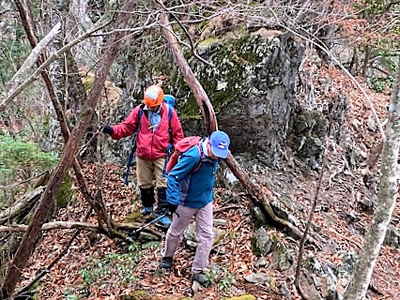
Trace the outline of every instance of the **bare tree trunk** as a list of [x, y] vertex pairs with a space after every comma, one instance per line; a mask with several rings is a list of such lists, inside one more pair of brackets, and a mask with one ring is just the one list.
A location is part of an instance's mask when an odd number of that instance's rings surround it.
[[[108, 224], [112, 225], [112, 220], [108, 221], [108, 217], [104, 206], [93, 198], [88, 188], [78, 160], [74, 158], [73, 167], [77, 181], [77, 183], [84, 198], [95, 211], [97, 215], [99, 224]], [[55, 89], [49, 77], [47, 69], [45, 69], [41, 74], [46, 86], [51, 101], [55, 110], [57, 118], [60, 124], [61, 130], [65, 143], [67, 142], [70, 135], [70, 130], [66, 120], [62, 106], [55, 91]], [[14, 0], [18, 8], [22, 22], [31, 45], [33, 49], [38, 41], [34, 34], [33, 22], [29, 8], [19, 0]], [[47, 57], [44, 54], [38, 61], [38, 66], [40, 66]], [[58, 86], [58, 90], [64, 90], [65, 86], [63, 85]], [[80, 99], [86, 100], [86, 94], [84, 91], [84, 97]], [[63, 92], [57, 94], [63, 97]], [[77, 86], [79, 83], [73, 83], [71, 84]], [[68, 50], [67, 53], [71, 53]]]
[[384, 143], [381, 170], [381, 176], [379, 185], [378, 202], [372, 225], [366, 236], [365, 244], [362, 251], [359, 255], [359, 259], [354, 271], [353, 277], [344, 295], [344, 300], [363, 300], [366, 294], [376, 261], [384, 240], [388, 226], [390, 222], [396, 201], [395, 200], [398, 189], [397, 182], [399, 176], [397, 172], [400, 141], [400, 60], [399, 62], [399, 69], [397, 75], [396, 84], [392, 93], [392, 99], [391, 106], [389, 110], [389, 121], [386, 130], [386, 140]]
[[[118, 32], [109, 39], [105, 46], [99, 67], [96, 71], [96, 75], [92, 90], [90, 92], [87, 103], [85, 105], [81, 120], [73, 131], [65, 146], [63, 155], [56, 169], [54, 170], [38, 207], [15, 255], [8, 268], [4, 283], [0, 291], [0, 298], [9, 298], [13, 293], [17, 284], [20, 279], [21, 273], [35, 247], [37, 238], [41, 228], [46, 219], [48, 211], [54, 206], [53, 195], [57, 192], [65, 173], [74, 161], [79, 142], [90, 123], [97, 102], [101, 95], [106, 77], [115, 58], [120, 45], [121, 39], [128, 33], [124, 32]], [[126, 27], [132, 10], [135, 6], [135, 0], [129, 0], [121, 9], [116, 17], [116, 24], [121, 26], [122, 28]]]
[[46, 36], [45, 38], [38, 43], [36, 43], [36, 47], [32, 51], [21, 67], [11, 80], [11, 84], [8, 88], [8, 92], [6, 92], [5, 100], [0, 104], [0, 112], [4, 111], [7, 106], [13, 99], [9, 95], [13, 94], [19, 86], [25, 79], [27, 76], [28, 71], [30, 71], [32, 67], [35, 63], [43, 50], [51, 41], [56, 36], [60, 29], [61, 25], [59, 22], [53, 28]]
[[371, 47], [367, 45], [366, 45], [364, 49], [365, 53], [364, 62], [363, 60], [362, 74], [360, 74], [364, 77], [365, 77], [368, 69], [370, 57], [371, 55]]

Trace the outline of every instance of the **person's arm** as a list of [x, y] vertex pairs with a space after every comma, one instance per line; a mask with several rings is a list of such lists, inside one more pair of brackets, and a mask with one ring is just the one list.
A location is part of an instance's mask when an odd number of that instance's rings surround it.
[[126, 119], [123, 122], [116, 125], [112, 126], [112, 132], [111, 137], [114, 139], [120, 139], [131, 135], [135, 132], [138, 127], [138, 122], [140, 122], [138, 115], [140, 107], [138, 105], [137, 107], [133, 109]]
[[174, 145], [182, 139], [184, 138], [184, 135], [180, 120], [177, 114], [176, 110], [173, 110], [172, 119], [171, 118], [172, 137], [171, 136], [172, 140], [173, 145]]
[[187, 177], [190, 173], [199, 162], [200, 160], [200, 154], [196, 146], [194, 149], [190, 150], [186, 153], [182, 154], [176, 165], [173, 168], [168, 174], [167, 181], [167, 202], [173, 205], [179, 205], [181, 201], [181, 181], [188, 178]]

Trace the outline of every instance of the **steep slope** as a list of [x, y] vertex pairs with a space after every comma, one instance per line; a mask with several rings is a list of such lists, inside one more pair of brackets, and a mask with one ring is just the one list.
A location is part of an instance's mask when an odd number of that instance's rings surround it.
[[[336, 129], [327, 142], [326, 160], [327, 164], [311, 234], [319, 238], [318, 246], [307, 245], [305, 255], [313, 270], [309, 272], [318, 288], [324, 291], [327, 283], [315, 276], [315, 269], [318, 264], [323, 269], [327, 266], [334, 271], [337, 280], [334, 286], [340, 291], [344, 291], [356, 253], [362, 248], [363, 235], [371, 223], [372, 213], [368, 203], [375, 201], [375, 190], [378, 177], [379, 161], [372, 174], [365, 171], [367, 163], [380, 141], [379, 133], [371, 117], [370, 109], [366, 100], [343, 73], [332, 67], [312, 69], [314, 65], [305, 63], [305, 70], [313, 72], [316, 95], [315, 107], [329, 106], [329, 100], [345, 94], [348, 108], [342, 127]], [[176, 256], [174, 270], [169, 274], [160, 274], [157, 270], [161, 245], [151, 242], [144, 247], [134, 246], [129, 251], [120, 247], [104, 236], [94, 236], [83, 231], [72, 245], [69, 251], [51, 272], [39, 289], [39, 296], [44, 299], [58, 299], [80, 295], [84, 299], [114, 299], [141, 289], [143, 298], [125, 298], [130, 299], [177, 299], [184, 296], [192, 296], [190, 277], [190, 268], [194, 250], [188, 246], [182, 248]], [[281, 252], [273, 251], [262, 258], [254, 254], [252, 240], [256, 227], [248, 209], [249, 201], [245, 194], [237, 186], [225, 184], [217, 189], [215, 217], [222, 220], [218, 226], [223, 234], [219, 243], [214, 249], [211, 256], [212, 263], [218, 266], [214, 272], [215, 285], [200, 291], [194, 299], [220, 299], [224, 297], [249, 293], [260, 299], [299, 299], [293, 284], [298, 242], [272, 227], [265, 226], [268, 235], [273, 236]], [[280, 170], [267, 169], [256, 158], [243, 156], [237, 157], [259, 183], [267, 185], [298, 222], [299, 227], [303, 229], [313, 200], [318, 174], [310, 169], [300, 160], [293, 155]], [[400, 250], [385, 245], [374, 272], [369, 293], [372, 299], [397, 299], [400, 288]], [[136, 196], [131, 189], [123, 185], [120, 177], [121, 167], [107, 164], [103, 190], [107, 208], [117, 220], [122, 220], [131, 212], [131, 200], [137, 207]], [[41, 244], [32, 257], [30, 267], [24, 273], [25, 279], [21, 287], [39, 270], [46, 267], [67, 243], [73, 231], [55, 231], [45, 233]], [[79, 220], [88, 209], [79, 194], [74, 205], [62, 210], [57, 220]], [[388, 95], [375, 93], [365, 87], [382, 122], [385, 117], [385, 108], [388, 102]], [[266, 277], [262, 283], [250, 283], [245, 277], [256, 273], [263, 273]], [[395, 209], [392, 225], [399, 228], [400, 204]], [[86, 174], [93, 179], [95, 166], [86, 165]], [[363, 86], [362, 78], [357, 78]]]

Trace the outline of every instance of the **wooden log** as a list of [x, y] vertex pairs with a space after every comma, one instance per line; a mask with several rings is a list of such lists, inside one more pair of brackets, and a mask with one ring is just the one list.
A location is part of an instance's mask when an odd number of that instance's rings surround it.
[[24, 211], [35, 204], [34, 203], [38, 201], [45, 188], [45, 187], [41, 186], [30, 192], [24, 195], [24, 197], [20, 200], [16, 202], [14, 206], [8, 208], [0, 213], [0, 225], [5, 223], [10, 220], [11, 220], [16, 217], [23, 211]]

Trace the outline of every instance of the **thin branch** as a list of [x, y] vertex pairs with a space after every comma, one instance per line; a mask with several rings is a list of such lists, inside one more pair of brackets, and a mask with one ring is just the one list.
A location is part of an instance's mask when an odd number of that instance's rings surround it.
[[321, 43], [318, 43], [296, 32], [287, 26], [278, 21], [279, 19], [273, 10], [269, 9], [274, 16], [278, 23], [285, 29], [298, 37], [311, 43], [320, 49], [330, 57], [340, 68], [350, 79], [353, 83], [361, 92], [365, 98], [366, 98], [371, 110], [380, 133], [382, 137], [383, 141], [385, 141], [386, 137], [385, 133], [376, 111], [373, 103], [369, 96], [362, 87], [359, 83], [354, 77], [343, 65], [331, 52], [330, 50], [323, 46], [323, 44], [317, 37], [313, 37]]
[[[306, 228], [300, 241], [297, 263], [295, 277], [295, 285], [298, 291], [303, 298], [304, 299], [309, 299], [304, 294], [300, 286], [300, 273], [303, 260], [303, 255], [305, 242], [312, 223], [312, 221], [318, 201], [320, 190], [322, 185], [322, 181], [324, 173], [326, 160], [324, 153], [323, 155], [324, 159], [323, 159], [321, 171], [318, 181], [317, 186], [312, 205], [307, 222]], [[325, 153], [325, 149], [323, 152]]]
[[23, 181], [15, 183], [10, 185], [4, 186], [0, 186], [0, 190], [11, 190], [18, 186], [19, 185], [26, 183], [32, 180], [45, 174], [48, 171], [45, 171], [37, 175], [31, 177]]
[[18, 71], [14, 75], [8, 85], [8, 89], [9, 91], [6, 100], [1, 103], [0, 107], [0, 111], [4, 111], [5, 107], [15, 97], [10, 97], [16, 92], [17, 88], [26, 77], [26, 73], [31, 69], [37, 60], [39, 56], [43, 50], [55, 37], [58, 33], [61, 27], [61, 23], [57, 23], [52, 29], [36, 46], [31, 52], [30, 54]]
[[[59, 230], [63, 230], [78, 229], [109, 235], [106, 231], [98, 225], [84, 222], [74, 221], [54, 221], [52, 222], [44, 223], [40, 230], [42, 231]], [[20, 224], [10, 224], [5, 226], [0, 226], [0, 232], [24, 232], [28, 230], [28, 225]], [[142, 224], [138, 223], [114, 223], [115, 229], [128, 230], [135, 230], [141, 228]], [[146, 229], [146, 230], [153, 234], [153, 231]], [[156, 235], [160, 235], [159, 233]]]
[[[64, 229], [83, 229], [89, 231], [98, 232], [101, 230], [98, 225], [88, 223], [78, 222], [70, 221], [72, 222], [64, 221], [53, 221], [55, 222], [45, 223], [41, 228], [41, 230], [44, 231]], [[0, 232], [24, 232], [28, 230], [28, 225], [18, 224], [9, 224], [11, 225], [4, 226], [0, 226]]]
[[[188, 32], [186, 28], [180, 21], [175, 14], [170, 11], [161, 1], [156, 0], [156, 1], [167, 13], [171, 14], [181, 28], [184, 32], [189, 41], [190, 47], [192, 53], [197, 59], [205, 64], [214, 68], [215, 66], [211, 63], [207, 61], [200, 56], [198, 54], [194, 46], [194, 44], [191, 37]], [[167, 28], [166, 28], [167, 30], [169, 29]]]
[[90, 36], [95, 32], [107, 26], [111, 22], [107, 22], [106, 24], [96, 27], [84, 34], [80, 36], [53, 54], [27, 79], [21, 84], [17, 88], [10, 92], [6, 99], [0, 104], [0, 112], [5, 111], [7, 104], [11, 101], [23, 91], [29, 84], [35, 80], [38, 75], [54, 61], [63, 53]]
[[[16, 296], [20, 296], [22, 295], [34, 286], [34, 284], [40, 280], [43, 277], [50, 272], [50, 271], [61, 259], [63, 257], [66, 255], [70, 247], [81, 231], [80, 229], [77, 229], [71, 238], [68, 243], [55, 259], [51, 262], [47, 268], [43, 269], [40, 273], [36, 275], [34, 279], [29, 282], [26, 286], [19, 290], [16, 294]], [[85, 222], [90, 215], [92, 211], [92, 209], [90, 209], [87, 213], [83, 219]]]
[[224, 211], [232, 209], [236, 209], [243, 208], [243, 206], [236, 205], [233, 205], [229, 206], [225, 206], [218, 209], [214, 210], [214, 213], [218, 213]]
[[117, 33], [125, 32], [129, 32], [133, 34], [136, 34], [142, 32], [147, 29], [151, 29], [156, 27], [157, 25], [157, 23], [151, 23], [153, 24], [138, 27], [130, 28], [115, 29], [107, 32], [105, 32], [98, 34], [93, 34], [92, 37], [99, 37], [111, 35]]

